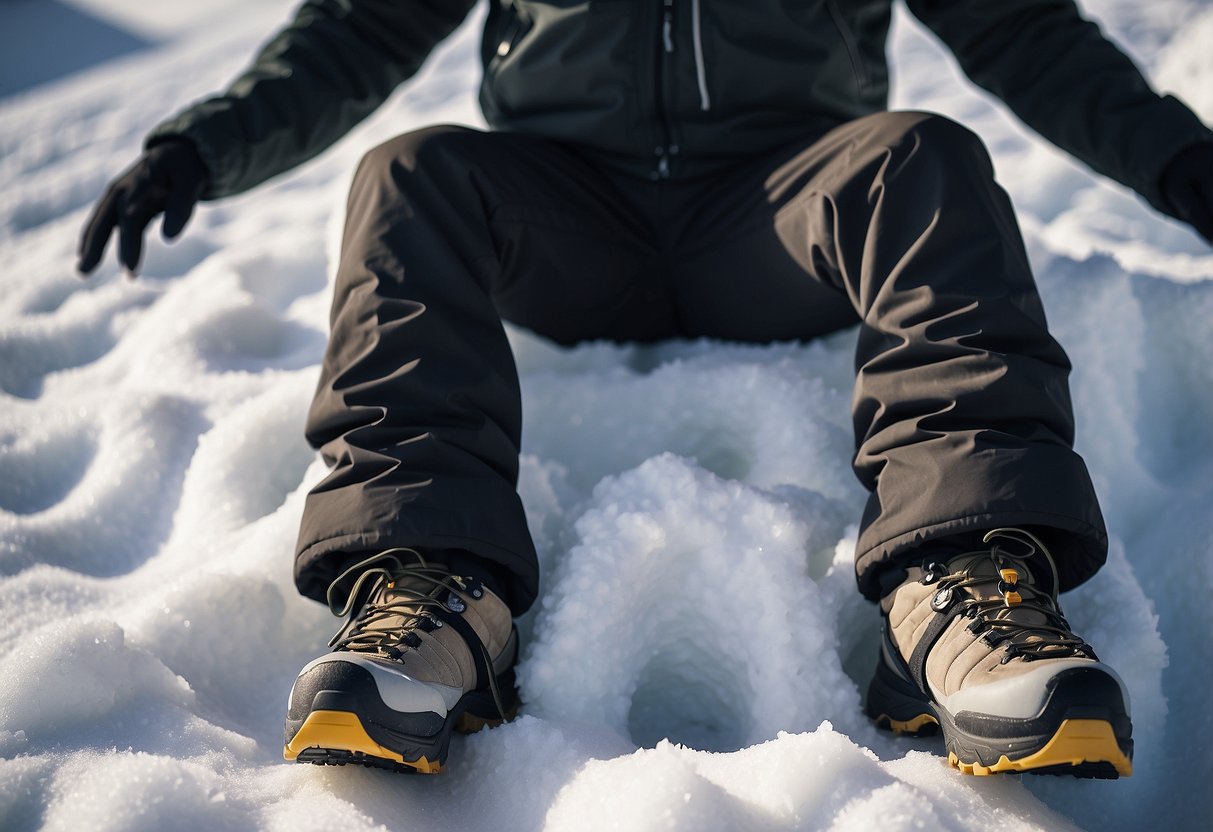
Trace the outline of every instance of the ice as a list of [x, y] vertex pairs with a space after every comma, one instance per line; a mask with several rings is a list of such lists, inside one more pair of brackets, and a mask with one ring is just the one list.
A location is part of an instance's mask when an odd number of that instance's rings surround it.
[[[829, 829], [1204, 830], [1213, 814], [1210, 774], [1213, 562], [1213, 249], [1040, 141], [960, 77], [937, 43], [898, 10], [893, 41], [897, 106], [937, 109], [981, 133], [1015, 202], [1053, 329], [1071, 354], [1079, 440], [1113, 532], [1108, 566], [1063, 601], [1070, 621], [1124, 677], [1133, 698], [1136, 774], [1114, 783], [1045, 778], [962, 778], [941, 761], [938, 742], [878, 734], [859, 712], [875, 653], [876, 613], [855, 593], [851, 565], [863, 493], [849, 470], [852, 331], [806, 345], [747, 346], [705, 341], [560, 349], [518, 329], [508, 332], [521, 372], [526, 417], [519, 487], [544, 568], [542, 599], [523, 620], [522, 717], [502, 728], [453, 741], [451, 771], [436, 779], [281, 763], [281, 716], [295, 672], [322, 650], [337, 621], [293, 590], [290, 559], [305, 492], [325, 471], [301, 436], [324, 342], [331, 282], [350, 174], [365, 149], [399, 132], [434, 122], [478, 123], [475, 19], [382, 111], [323, 157], [249, 195], [201, 208], [177, 244], [150, 234], [143, 277], [125, 281], [110, 256], [87, 283], [73, 276], [75, 238], [89, 206], [158, 119], [226, 82], [295, 2], [163, 4], [74, 0], [71, 5], [154, 46], [0, 100], [0, 651], [0, 828], [360, 830]], [[1157, 80], [1213, 120], [1213, 67], [1208, 52], [1213, 10], [1199, 0], [1092, 0], [1085, 5]]]

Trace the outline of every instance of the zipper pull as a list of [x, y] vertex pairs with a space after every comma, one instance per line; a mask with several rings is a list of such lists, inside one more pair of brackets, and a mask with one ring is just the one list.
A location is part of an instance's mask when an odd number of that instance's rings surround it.
[[665, 53], [674, 53], [673, 30], [673, 4], [674, 0], [664, 0], [664, 6], [662, 32], [662, 39]]
[[673, 153], [677, 153], [677, 146], [672, 146], [668, 148], [661, 146], [657, 146], [654, 151], [657, 160], [655, 166], [650, 173], [649, 178], [653, 181], [657, 181], [667, 179], [670, 174], [669, 156]]

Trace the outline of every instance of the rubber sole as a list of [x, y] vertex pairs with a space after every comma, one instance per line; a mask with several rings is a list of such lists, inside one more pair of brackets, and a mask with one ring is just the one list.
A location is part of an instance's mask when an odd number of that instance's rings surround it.
[[1048, 724], [1043, 730], [1039, 720], [1022, 720], [1022, 729], [1016, 730], [1017, 721], [1007, 719], [997, 726], [997, 735], [983, 735], [957, 726], [957, 719], [935, 703], [924, 699], [919, 691], [880, 662], [869, 689], [865, 710], [878, 726], [900, 735], [925, 736], [942, 733], [949, 764], [965, 774], [983, 776], [1001, 773], [1025, 773], [1097, 779], [1115, 779], [1132, 775], [1132, 743], [1128, 718], [1109, 707], [1076, 704], [1067, 708], [1063, 702], [1045, 709], [1059, 717], [1043, 720]]
[[392, 711], [384, 705], [369, 675], [363, 669], [346, 667], [342, 678], [332, 679], [340, 686], [302, 690], [304, 702], [293, 702], [287, 721], [283, 755], [285, 760], [318, 765], [359, 765], [412, 774], [440, 774], [446, 767], [451, 732], [473, 733], [487, 727], [495, 727], [517, 716], [519, 701], [512, 669], [501, 675], [498, 682], [506, 712], [502, 720], [489, 691], [472, 691], [462, 697], [445, 719], [436, 714], [405, 714]]
[[965, 763], [955, 753], [949, 752], [948, 763], [965, 773], [981, 776], [1005, 772], [1025, 772], [1053, 774], [1074, 774], [1081, 777], [1111, 779], [1132, 774], [1132, 761], [1121, 751], [1110, 722], [1098, 720], [1073, 719], [1064, 721], [1042, 749], [1028, 756], [1012, 760], [1003, 754], [993, 766], [985, 766], [977, 762]]
[[[317, 710], [308, 715], [299, 731], [284, 747], [284, 759], [303, 763], [340, 766], [354, 764], [413, 774], [437, 774], [445, 771], [445, 765], [437, 759], [431, 760], [424, 755], [411, 760], [375, 741], [367, 732], [357, 714], [350, 712]], [[502, 724], [505, 720], [484, 719], [465, 713], [454, 724], [454, 731], [467, 734]], [[516, 716], [516, 709], [509, 717]]]
[[406, 760], [403, 755], [375, 741], [367, 732], [361, 720], [356, 713], [345, 711], [316, 710], [309, 714], [296, 734], [284, 745], [284, 758], [289, 761], [293, 760], [321, 765], [344, 765], [348, 763], [428, 774], [440, 773], [444, 768], [440, 762], [430, 760], [424, 755], [412, 760]]

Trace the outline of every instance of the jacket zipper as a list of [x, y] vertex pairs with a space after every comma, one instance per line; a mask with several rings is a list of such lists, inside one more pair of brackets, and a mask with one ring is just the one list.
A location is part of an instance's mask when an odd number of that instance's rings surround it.
[[710, 110], [711, 104], [707, 86], [706, 71], [702, 41], [700, 0], [692, 0], [693, 43], [697, 80], [700, 97], [700, 106], [702, 111], [706, 112]]
[[665, 66], [668, 58], [674, 51], [673, 33], [674, 17], [674, 0], [663, 0], [661, 15], [661, 23], [656, 64], [656, 101], [661, 130], [662, 144], [655, 149], [657, 159], [656, 166], [651, 175], [651, 179], [658, 180], [667, 179], [670, 174], [670, 164], [669, 157], [678, 151], [677, 145], [672, 143], [672, 128], [666, 104], [666, 75]]
[[826, 0], [826, 4], [831, 17], [842, 38], [850, 60], [860, 93], [867, 92], [871, 86], [866, 70], [859, 52], [856, 39], [845, 19], [839, 6], [837, 0]]

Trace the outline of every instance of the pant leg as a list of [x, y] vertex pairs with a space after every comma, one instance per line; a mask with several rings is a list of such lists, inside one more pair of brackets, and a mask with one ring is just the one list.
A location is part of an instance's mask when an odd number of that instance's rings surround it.
[[297, 549], [295, 580], [302, 594], [319, 599], [353, 553], [399, 546], [466, 551], [506, 568], [514, 579], [506, 594], [515, 613], [523, 612], [537, 595], [537, 558], [516, 490], [521, 413], [517, 373], [502, 323], [503, 316], [564, 344], [584, 339], [653, 340], [675, 334], [670, 294], [652, 268], [656, 255], [644, 228], [597, 170], [563, 147], [527, 137], [442, 127], [407, 134], [370, 151], [359, 167], [352, 186], [332, 309], [331, 336], [307, 427], [308, 439], [334, 467], [307, 497]]
[[1106, 559], [1106, 531], [1085, 463], [1073, 452], [1074, 424], [1068, 386], [1069, 360], [1050, 333], [1009, 200], [994, 180], [991, 161], [975, 134], [940, 116], [922, 113], [883, 113], [853, 121], [768, 163], [748, 167], [712, 186], [680, 196], [676, 287], [681, 319], [692, 334], [758, 340], [775, 337], [810, 338], [859, 321], [853, 417], [856, 440], [855, 472], [871, 493], [861, 522], [856, 568], [861, 591], [876, 598], [880, 569], [927, 540], [1006, 525], [1041, 527], [1056, 550], [1063, 590], [1090, 577]]

